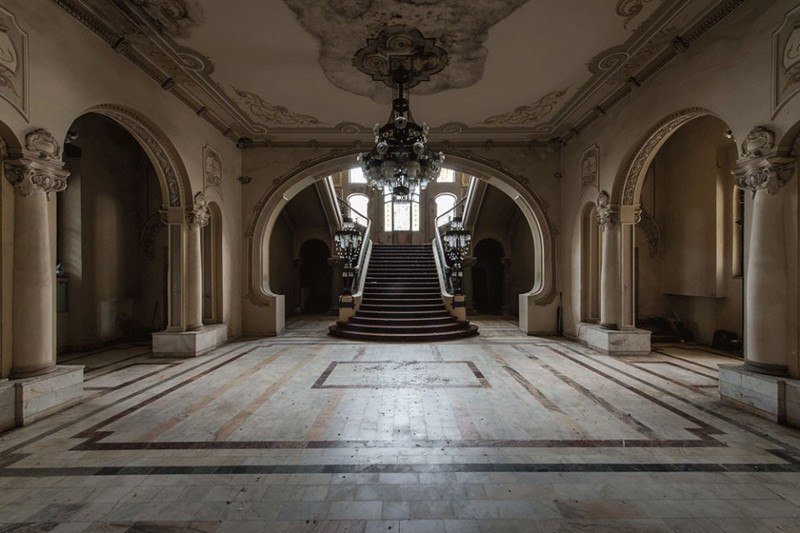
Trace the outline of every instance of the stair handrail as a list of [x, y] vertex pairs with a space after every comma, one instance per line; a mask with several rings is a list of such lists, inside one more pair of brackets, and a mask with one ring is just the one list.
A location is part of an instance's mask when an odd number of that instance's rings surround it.
[[451, 273], [452, 267], [447, 260], [441, 234], [439, 220], [440, 219], [459, 209], [463, 209], [468, 197], [465, 197], [458, 201], [452, 208], [436, 217], [434, 221], [435, 225], [434, 227], [435, 231], [434, 248], [435, 248], [438, 261], [441, 265], [441, 274], [444, 278], [444, 282], [443, 293], [447, 296], [453, 296], [453, 291]]
[[[353, 208], [346, 202], [337, 196], [336, 198], [340, 205], [346, 209], [349, 214], [354, 214], [367, 221], [363, 231], [361, 246], [354, 270], [353, 278], [350, 289], [353, 296], [360, 296], [360, 293], [363, 289], [364, 284], [363, 279], [366, 273], [365, 262], [368, 255], [367, 251], [371, 246], [371, 237], [372, 219]], [[357, 221], [356, 226], [361, 226]]]

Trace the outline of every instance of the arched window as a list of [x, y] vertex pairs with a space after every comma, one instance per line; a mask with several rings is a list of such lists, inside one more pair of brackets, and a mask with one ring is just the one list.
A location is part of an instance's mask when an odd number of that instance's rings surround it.
[[[451, 221], [455, 213], [451, 211], [455, 206], [456, 202], [456, 196], [449, 193], [444, 193], [436, 196], [434, 200], [436, 205], [436, 220], [437, 225], [442, 225]], [[447, 213], [447, 215], [441, 218], [438, 218], [444, 214]]]
[[415, 192], [411, 192], [407, 197], [402, 198], [396, 197], [392, 194], [384, 195], [384, 231], [388, 232], [397, 231], [420, 231], [420, 225], [419, 194]]
[[368, 216], [368, 210], [369, 198], [363, 194], [353, 194], [348, 197], [348, 206], [352, 209], [350, 215], [354, 222], [363, 226], [367, 226], [367, 219], [364, 217]]

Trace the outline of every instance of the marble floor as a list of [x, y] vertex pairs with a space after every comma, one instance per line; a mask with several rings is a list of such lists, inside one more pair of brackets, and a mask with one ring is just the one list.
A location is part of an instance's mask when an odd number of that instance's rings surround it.
[[723, 405], [717, 397], [717, 365], [733, 359], [704, 350], [662, 345], [645, 357], [602, 356], [565, 339], [527, 337], [511, 321], [479, 318], [480, 337], [447, 343], [414, 345], [364, 344], [324, 336], [330, 319], [305, 319], [292, 322], [286, 333], [276, 338], [240, 340], [190, 361], [153, 358], [145, 345], [130, 345], [68, 357], [70, 364], [87, 364], [84, 402], [29, 427], [0, 435], [0, 531], [432, 531], [800, 531], [800, 433]]

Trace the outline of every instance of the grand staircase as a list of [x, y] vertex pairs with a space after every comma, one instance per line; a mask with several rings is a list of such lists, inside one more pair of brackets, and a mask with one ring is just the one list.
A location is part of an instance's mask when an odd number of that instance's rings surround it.
[[449, 314], [442, 301], [437, 272], [431, 245], [374, 245], [368, 267], [362, 302], [356, 315], [346, 322], [340, 322], [330, 327], [330, 335], [349, 339], [397, 342], [426, 342], [451, 340], [478, 335], [477, 326], [464, 322], [459, 322]]

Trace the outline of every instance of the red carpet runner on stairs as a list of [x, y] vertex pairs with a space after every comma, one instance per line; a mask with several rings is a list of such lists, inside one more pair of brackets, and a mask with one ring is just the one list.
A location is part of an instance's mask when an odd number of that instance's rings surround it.
[[398, 342], [444, 341], [478, 335], [478, 327], [467, 322], [458, 322], [446, 309], [442, 300], [436, 267], [431, 245], [374, 245], [368, 267], [362, 302], [356, 315], [345, 323], [339, 322], [330, 328], [330, 335], [349, 339]]

